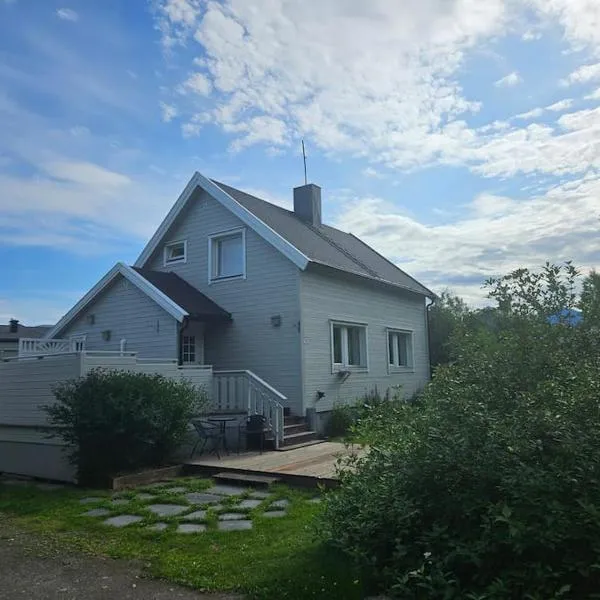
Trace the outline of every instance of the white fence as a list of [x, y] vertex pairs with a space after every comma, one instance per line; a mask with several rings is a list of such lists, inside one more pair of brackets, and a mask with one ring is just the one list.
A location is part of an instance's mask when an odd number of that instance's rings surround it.
[[172, 360], [141, 360], [131, 353], [76, 352], [41, 356], [18, 357], [0, 361], [0, 471], [60, 480], [73, 481], [74, 475], [72, 467], [68, 464], [61, 441], [53, 436], [43, 406], [54, 403], [53, 386], [58, 382], [86, 375], [90, 370], [100, 367], [146, 373], [157, 373], [177, 379], [187, 379], [197, 386], [203, 386], [211, 399], [212, 391], [212, 366], [198, 366], [182, 367]]

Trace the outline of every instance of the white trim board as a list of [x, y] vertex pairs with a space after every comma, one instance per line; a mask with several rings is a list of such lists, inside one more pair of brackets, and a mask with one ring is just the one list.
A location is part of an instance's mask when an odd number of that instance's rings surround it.
[[169, 314], [180, 322], [189, 314], [182, 308], [128, 265], [118, 262], [111, 270], [74, 305], [43, 338], [53, 338], [72, 322], [79, 314], [87, 306], [119, 275], [121, 275], [159, 305]]
[[299, 268], [304, 271], [309, 263], [309, 258], [270, 227], [243, 206], [216, 184], [196, 171], [171, 209], [136, 261], [134, 266], [142, 268], [151, 257], [178, 216], [184, 209], [196, 189], [200, 188], [206, 192], [265, 240], [278, 250]]

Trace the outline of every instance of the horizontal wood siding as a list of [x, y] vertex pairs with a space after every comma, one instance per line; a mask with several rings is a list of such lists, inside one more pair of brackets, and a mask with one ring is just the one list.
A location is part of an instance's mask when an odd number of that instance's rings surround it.
[[[178, 322], [146, 295], [120, 275], [74, 321], [55, 337], [67, 338], [73, 335], [86, 334], [86, 350], [119, 351], [121, 339], [127, 339], [126, 351], [137, 352], [141, 358], [178, 358]], [[110, 331], [110, 340], [106, 341], [101, 334], [105, 331]], [[90, 323], [88, 319], [93, 314], [94, 323]]]
[[[230, 324], [207, 327], [205, 334], [205, 361], [216, 369], [236, 370], [241, 369], [251, 370], [287, 397], [289, 406], [295, 414], [301, 411], [300, 337], [299, 332], [299, 271], [295, 265], [248, 227], [246, 231], [246, 278], [208, 284], [208, 238], [212, 234], [242, 226], [242, 222], [205, 193], [198, 193], [165, 236], [165, 242], [187, 239], [187, 261], [163, 267], [163, 245], [159, 246], [145, 267], [152, 269], [175, 272], [232, 314], [233, 320]], [[280, 327], [275, 327], [270, 320], [275, 316], [281, 316]]]
[[[306, 408], [314, 408], [318, 411], [328, 411], [337, 403], [350, 403], [376, 387], [382, 393], [392, 386], [401, 385], [405, 395], [410, 396], [428, 381], [429, 375], [425, 298], [393, 291], [348, 277], [344, 278], [308, 271], [301, 274], [301, 295], [304, 378], [304, 399]], [[367, 324], [369, 372], [354, 372], [343, 382], [332, 370], [332, 355], [330, 333], [330, 320], [335, 320]], [[387, 328], [407, 329], [413, 331], [414, 349], [414, 369], [410, 372], [389, 374], [388, 369], [387, 346]], [[321, 400], [316, 399], [317, 391], [325, 392], [325, 396]]]
[[47, 425], [46, 415], [41, 406], [55, 402], [51, 387], [57, 382], [79, 377], [81, 364], [80, 356], [73, 354], [31, 359], [11, 360], [7, 362], [0, 362], [0, 425], [39, 426]]

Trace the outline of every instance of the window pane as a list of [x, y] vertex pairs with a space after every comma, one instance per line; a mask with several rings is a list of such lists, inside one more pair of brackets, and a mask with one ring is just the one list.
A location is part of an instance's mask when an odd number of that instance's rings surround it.
[[185, 363], [192, 363], [196, 361], [195, 340], [195, 336], [183, 336], [182, 341], [182, 361]]
[[341, 326], [333, 326], [333, 345], [334, 363], [338, 364], [342, 364], [342, 343]]
[[361, 329], [357, 327], [348, 327], [348, 364], [354, 366], [361, 366]]
[[395, 343], [395, 334], [391, 333], [388, 333], [388, 343], [389, 363], [390, 365], [394, 365], [395, 353], [394, 349]]
[[398, 334], [399, 358], [399, 366], [408, 366], [407, 348], [407, 344], [408, 338], [407, 334]]
[[219, 277], [228, 277], [243, 274], [243, 259], [242, 236], [241, 234], [232, 236], [217, 240], [217, 264], [216, 275]]
[[183, 242], [167, 246], [166, 251], [166, 258], [167, 262], [176, 261], [185, 258], [185, 244]]

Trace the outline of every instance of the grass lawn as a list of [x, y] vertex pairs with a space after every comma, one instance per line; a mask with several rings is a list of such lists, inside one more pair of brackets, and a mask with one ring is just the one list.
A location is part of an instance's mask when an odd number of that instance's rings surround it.
[[[318, 541], [315, 520], [321, 507], [306, 501], [314, 494], [281, 486], [273, 486], [274, 497], [287, 498], [290, 502], [287, 516], [270, 520], [260, 516], [260, 510], [248, 511], [254, 522], [253, 530], [224, 532], [215, 529], [216, 515], [209, 510], [207, 517], [208, 531], [197, 534], [179, 534], [174, 531], [176, 517], [159, 517], [147, 510], [147, 502], [136, 500], [135, 495], [143, 489], [118, 494], [131, 500], [126, 507], [112, 505], [110, 493], [70, 488], [48, 491], [29, 485], [7, 485], [0, 483], [0, 512], [14, 524], [39, 535], [40, 544], [62, 544], [65, 549], [118, 558], [138, 559], [146, 565], [150, 575], [207, 591], [236, 591], [257, 599], [292, 599], [323, 598], [351, 600], [364, 597], [361, 580], [346, 559]], [[101, 519], [82, 515], [91, 508], [108, 508], [113, 515], [126, 513], [144, 516], [144, 521], [119, 529], [104, 525]], [[145, 490], [156, 496], [151, 503], [177, 503], [183, 501], [177, 495], [154, 488]], [[211, 484], [207, 481], [196, 479], [178, 479], [170, 485], [175, 486], [183, 482], [189, 490], [203, 490]], [[163, 532], [148, 531], [146, 525], [161, 521], [171, 526]], [[88, 496], [101, 497], [101, 501], [92, 505], [81, 505], [80, 500]], [[228, 499], [223, 502], [225, 508], [232, 500]]]

